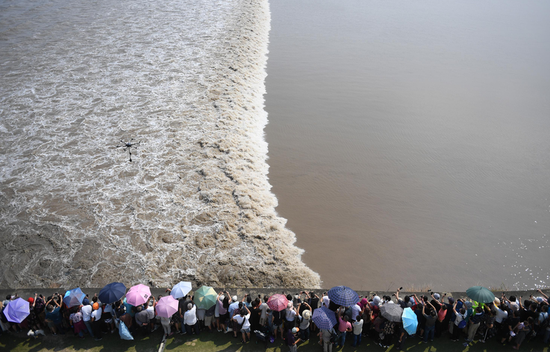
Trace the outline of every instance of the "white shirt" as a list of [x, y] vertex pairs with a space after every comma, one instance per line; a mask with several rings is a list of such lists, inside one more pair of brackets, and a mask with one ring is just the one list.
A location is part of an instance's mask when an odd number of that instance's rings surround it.
[[353, 322], [353, 334], [356, 335], [360, 335], [362, 332], [363, 322], [362, 318], [360, 321], [357, 321]]
[[102, 310], [103, 309], [99, 308], [98, 309], [93, 311], [91, 314], [91, 318], [94, 318], [94, 321], [99, 321], [101, 320]]
[[267, 311], [268, 307], [267, 302], [266, 304], [265, 302], [260, 305], [261, 314], [261, 318], [266, 318], [267, 316]]
[[[250, 314], [248, 314], [245, 316], [244, 317], [239, 314], [240, 315], [235, 315], [234, 319], [236, 320], [238, 324], [239, 324], [244, 323], [243, 324], [242, 328], [243, 329], [249, 329], [250, 327], [250, 321], [249, 323]], [[243, 323], [243, 318], [244, 320], [246, 317], [246, 319]]]
[[90, 305], [86, 305], [81, 308], [82, 318], [83, 316], [83, 321], [89, 321], [91, 320], [92, 306]]
[[148, 314], [149, 319], [151, 320], [155, 318], [155, 311], [153, 306], [151, 306], [146, 309], [146, 310]]
[[508, 312], [495, 307], [495, 320], [497, 323], [501, 323], [506, 320], [508, 316]]
[[296, 312], [292, 309], [287, 309], [285, 315], [286, 313], [285, 317], [287, 321], [293, 321], [296, 315]]
[[189, 325], [194, 325], [197, 323], [196, 310], [196, 306], [194, 305], [191, 309], [185, 312], [184, 317], [184, 324]]
[[356, 305], [351, 306], [351, 317], [354, 321], [356, 319], [357, 315], [360, 315], [361, 308], [360, 307], [358, 304], [354, 304]]

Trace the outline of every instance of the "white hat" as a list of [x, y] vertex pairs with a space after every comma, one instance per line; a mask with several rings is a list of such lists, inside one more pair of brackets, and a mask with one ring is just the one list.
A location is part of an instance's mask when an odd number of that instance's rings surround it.
[[299, 330], [299, 328], [295, 327], [292, 329], [292, 333], [297, 333]]
[[238, 299], [237, 295], [234, 295], [232, 298], [232, 299], [235, 303]]
[[310, 310], [304, 310], [302, 313], [302, 317], [307, 320], [309, 320], [311, 316], [311, 314]]

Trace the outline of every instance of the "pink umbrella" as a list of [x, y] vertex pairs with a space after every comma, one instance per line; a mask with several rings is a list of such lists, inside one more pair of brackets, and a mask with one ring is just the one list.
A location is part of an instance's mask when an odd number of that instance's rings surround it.
[[158, 316], [168, 318], [178, 311], [178, 300], [174, 299], [172, 296], [166, 296], [161, 298], [158, 302], [156, 306], [156, 311]]
[[267, 304], [271, 310], [276, 311], [281, 311], [287, 308], [288, 302], [287, 298], [284, 295], [280, 294], [273, 294], [268, 300]]
[[142, 284], [137, 285], [130, 288], [126, 295], [126, 302], [134, 306], [138, 306], [146, 303], [148, 299], [151, 295], [150, 288]]

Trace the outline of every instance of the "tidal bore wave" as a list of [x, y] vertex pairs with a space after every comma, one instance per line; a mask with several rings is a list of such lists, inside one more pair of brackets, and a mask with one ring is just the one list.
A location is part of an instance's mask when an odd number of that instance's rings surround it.
[[[301, 250], [294, 246], [295, 237], [275, 211], [277, 203], [268, 183], [267, 146], [262, 134], [268, 118], [264, 108], [265, 81], [270, 18], [268, 1], [122, 1], [72, 2], [69, 7], [61, 0], [36, 2], [22, 1], [0, 9], [0, 77], [0, 235], [3, 251], [0, 261], [3, 271], [0, 287], [100, 286], [109, 282], [146, 283], [162, 288], [184, 279], [215, 286], [266, 287], [319, 287], [320, 277], [301, 262]], [[141, 143], [133, 150], [132, 159], [116, 144], [132, 139]]]

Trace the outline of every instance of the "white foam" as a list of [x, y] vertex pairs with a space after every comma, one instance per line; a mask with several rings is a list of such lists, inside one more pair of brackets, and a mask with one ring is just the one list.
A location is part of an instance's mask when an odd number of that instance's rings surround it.
[[[114, 281], [168, 286], [183, 279], [219, 286], [284, 286], [319, 287], [320, 278], [300, 261], [302, 251], [294, 246], [295, 235], [284, 227], [286, 221], [275, 214], [276, 200], [268, 184], [267, 145], [262, 134], [267, 121], [264, 103], [267, 49], [270, 15], [267, 1], [167, 1], [75, 2], [70, 9], [54, 0], [37, 7], [23, 2], [35, 20], [0, 32], [12, 42], [0, 68], [3, 77], [0, 144], [1, 192], [0, 233], [7, 248], [1, 262], [6, 271], [2, 283], [9, 286], [95, 286]], [[133, 138], [141, 142], [128, 162], [128, 154], [115, 145]]]

